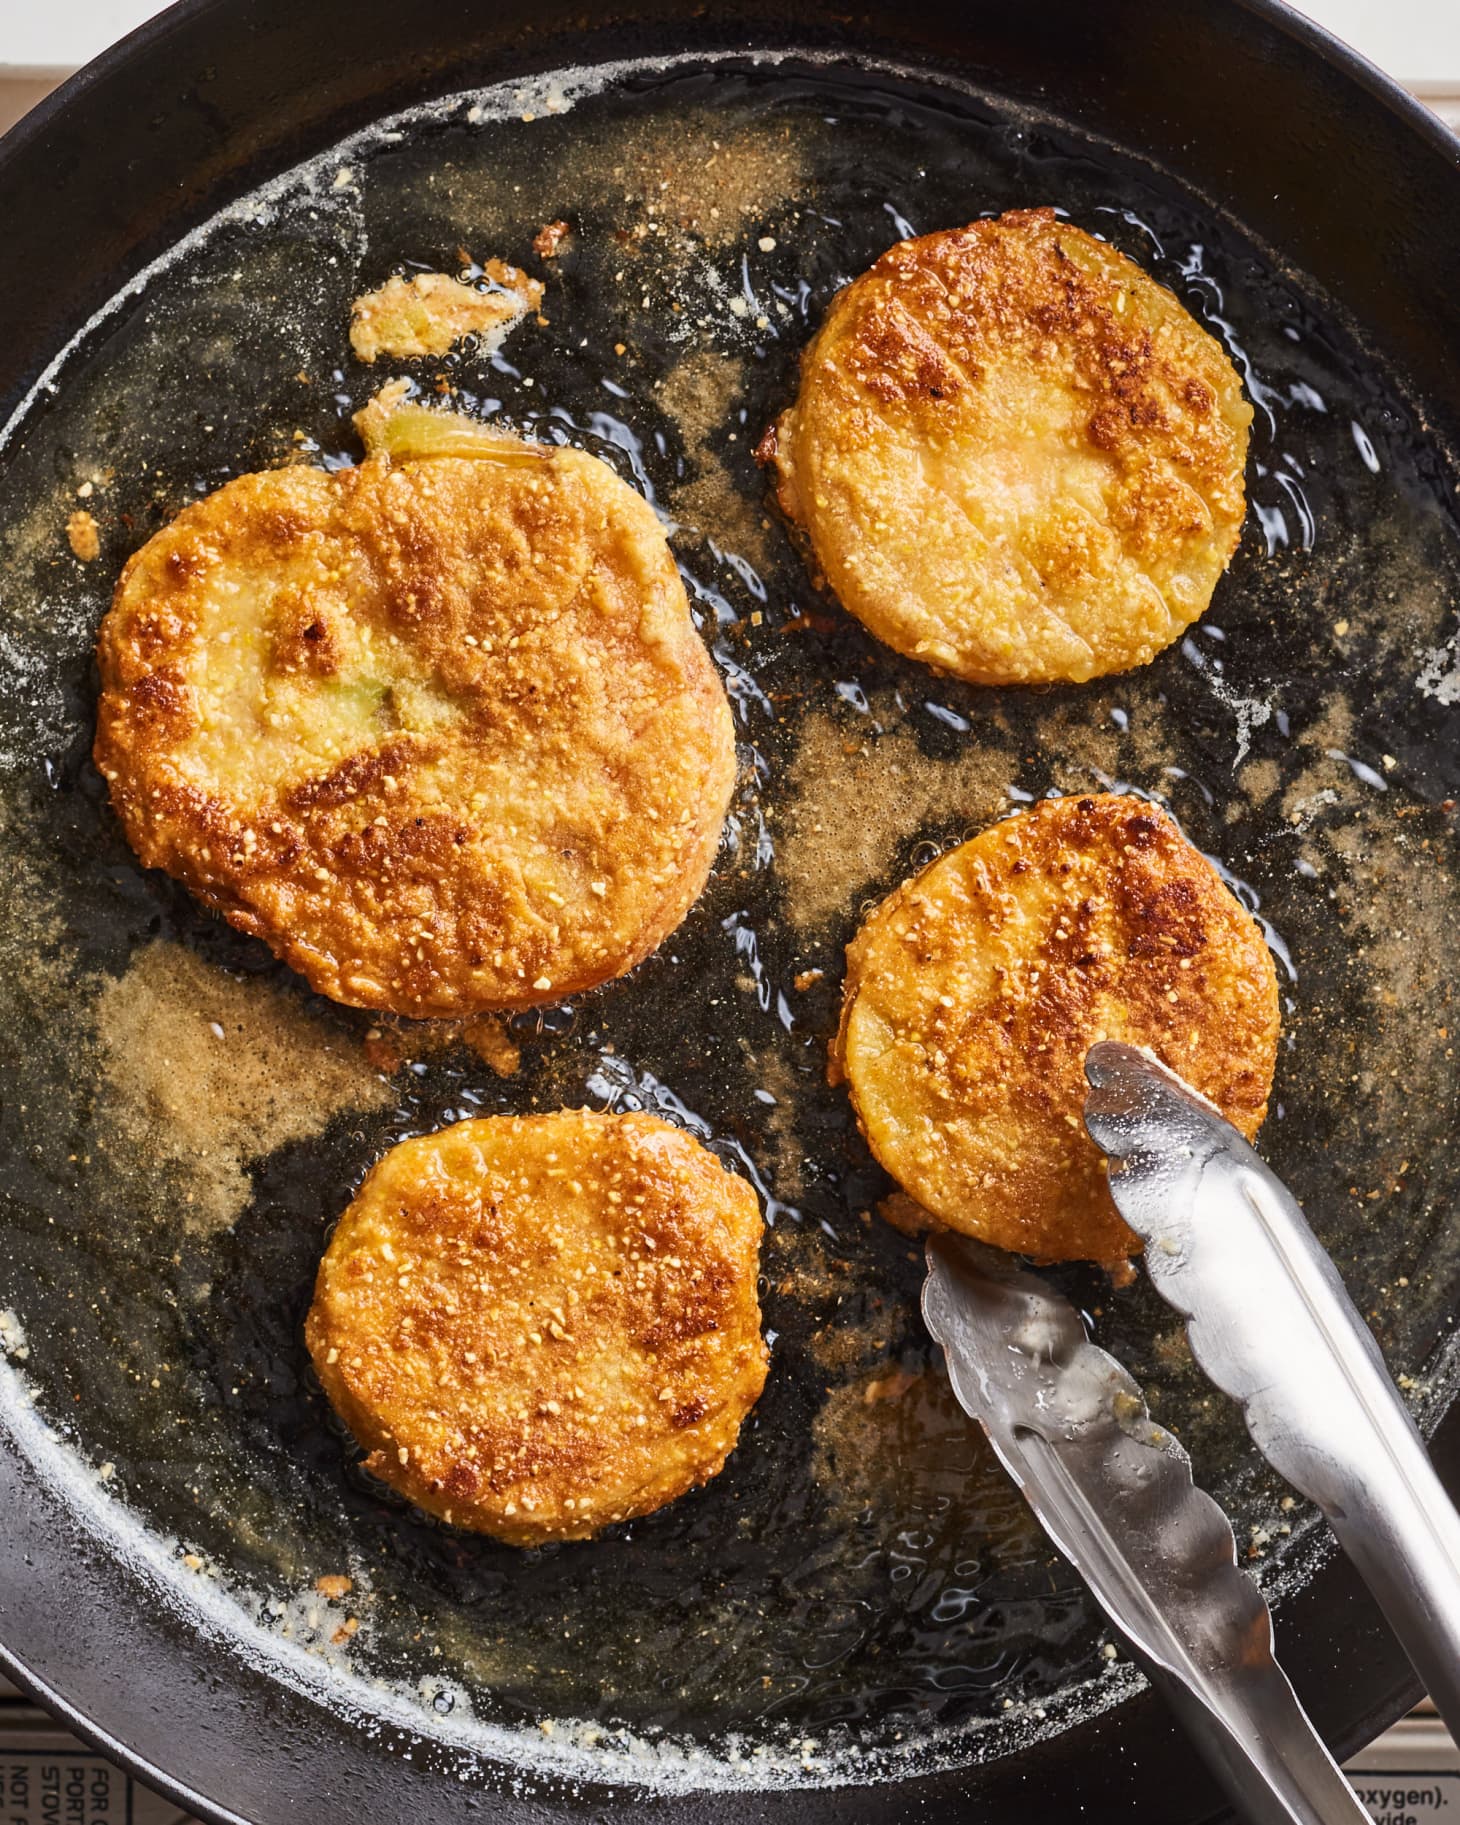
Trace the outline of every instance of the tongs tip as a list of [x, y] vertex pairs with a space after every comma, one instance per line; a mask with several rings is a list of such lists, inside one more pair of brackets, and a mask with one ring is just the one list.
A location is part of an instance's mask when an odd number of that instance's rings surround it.
[[1225, 1131], [1227, 1125], [1214, 1105], [1168, 1068], [1150, 1050], [1120, 1041], [1100, 1040], [1090, 1047], [1085, 1060], [1085, 1074], [1091, 1087], [1085, 1102], [1084, 1117], [1088, 1134], [1113, 1163], [1115, 1172], [1141, 1154], [1183, 1152], [1195, 1129], [1205, 1128], [1214, 1116]]

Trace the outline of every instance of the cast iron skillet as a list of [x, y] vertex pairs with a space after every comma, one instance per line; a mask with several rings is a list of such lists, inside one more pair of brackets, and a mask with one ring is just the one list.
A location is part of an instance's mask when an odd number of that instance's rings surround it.
[[[364, 0], [187, 0], [77, 76], [12, 134], [0, 152], [0, 212], [12, 282], [0, 299], [0, 403], [7, 415], [56, 349], [128, 276], [226, 201], [383, 113], [441, 93], [544, 69], [683, 50], [824, 47], [965, 75], [1015, 102], [1030, 102], [1144, 154], [1223, 204], [1344, 303], [1415, 391], [1441, 435], [1460, 430], [1460, 310], [1452, 299], [1460, 156], [1444, 130], [1391, 85], [1309, 25], [1266, 1], [1049, 0], [1035, 9], [986, 2], [845, 13], [753, 1], [732, 10], [656, 0], [587, 18], [569, 7], [459, 1], [422, 10]], [[79, 1731], [201, 1816], [267, 1824], [306, 1816], [318, 1821], [617, 1816], [623, 1798], [605, 1792], [485, 1799], [418, 1740], [388, 1729], [366, 1734], [189, 1634], [29, 1470], [8, 1434], [0, 1429], [5, 1521], [0, 1546], [0, 1665]], [[669, 1820], [934, 1817], [1064, 1819], [1074, 1812], [1163, 1822], [1214, 1817], [1221, 1807], [1157, 1701], [1146, 1693], [1089, 1724], [987, 1765], [889, 1787], [633, 1801]], [[1413, 1701], [1415, 1682], [1346, 1566], [1330, 1561], [1283, 1607], [1284, 1658], [1305, 1703], [1341, 1754], [1365, 1742]], [[1442, 1474], [1460, 1481], [1460, 1414], [1452, 1413], [1433, 1439]]]

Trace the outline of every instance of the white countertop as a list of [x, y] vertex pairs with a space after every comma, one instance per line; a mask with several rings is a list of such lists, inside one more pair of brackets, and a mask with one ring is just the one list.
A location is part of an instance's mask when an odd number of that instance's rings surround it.
[[1460, 0], [1291, 0], [1297, 9], [1351, 45], [1384, 70], [1418, 92], [1442, 89], [1460, 93]]
[[[1296, 0], [1298, 8], [1344, 39], [1410, 87], [1460, 90], [1460, 0]], [[0, 0], [0, 65], [17, 69], [57, 71], [74, 69], [164, 7], [159, 0]]]

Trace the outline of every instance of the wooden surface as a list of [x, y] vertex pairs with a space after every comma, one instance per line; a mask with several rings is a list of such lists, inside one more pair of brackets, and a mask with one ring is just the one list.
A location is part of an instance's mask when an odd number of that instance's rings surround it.
[[63, 70], [22, 68], [0, 64], [0, 133], [4, 132], [60, 82], [68, 72]]
[[1450, 84], [1414, 84], [1412, 91], [1438, 114], [1456, 133], [1460, 135], [1460, 78]]

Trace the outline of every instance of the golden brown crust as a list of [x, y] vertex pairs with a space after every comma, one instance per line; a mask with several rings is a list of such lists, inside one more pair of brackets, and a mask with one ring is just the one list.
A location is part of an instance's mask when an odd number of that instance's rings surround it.
[[1085, 1053], [1101, 1037], [1146, 1046], [1212, 1100], [1250, 1139], [1265, 1117], [1280, 1031], [1274, 961], [1255, 922], [1165, 812], [1135, 797], [1101, 796], [1048, 800], [956, 847], [897, 890], [870, 915], [851, 946], [834, 1066], [847, 1080], [860, 1124], [876, 1157], [933, 1222], [1039, 1258], [1118, 1260], [1141, 1246], [1114, 1209], [1102, 1157], [1083, 1129]]
[[340, 1221], [321, 1264], [305, 1338], [328, 1396], [368, 1454], [367, 1467], [420, 1507], [452, 1523], [519, 1545], [590, 1536], [612, 1522], [651, 1512], [718, 1473], [764, 1383], [767, 1363], [756, 1296], [761, 1217], [754, 1193], [685, 1132], [648, 1115], [568, 1112], [474, 1120], [398, 1145], [375, 1167]]
[[758, 454], [776, 467], [781, 506], [805, 532], [828, 582], [845, 606], [894, 649], [983, 684], [1079, 681], [1146, 663], [1203, 612], [1240, 535], [1249, 408], [1231, 360], [1174, 298], [1122, 254], [1041, 208], [899, 243], [839, 294], [803, 360], [798, 399], [764, 438]]
[[[102, 686], [95, 754], [129, 839], [145, 865], [164, 868], [339, 1002], [413, 1015], [460, 1015], [558, 1000], [629, 970], [677, 926], [706, 881], [735, 777], [733, 723], [721, 683], [695, 631], [674, 562], [652, 510], [603, 463], [578, 451], [461, 436], [447, 452], [414, 461], [381, 453], [336, 476], [304, 466], [242, 477], [185, 510], [127, 563], [98, 641]], [[420, 413], [442, 435], [448, 415]]]

